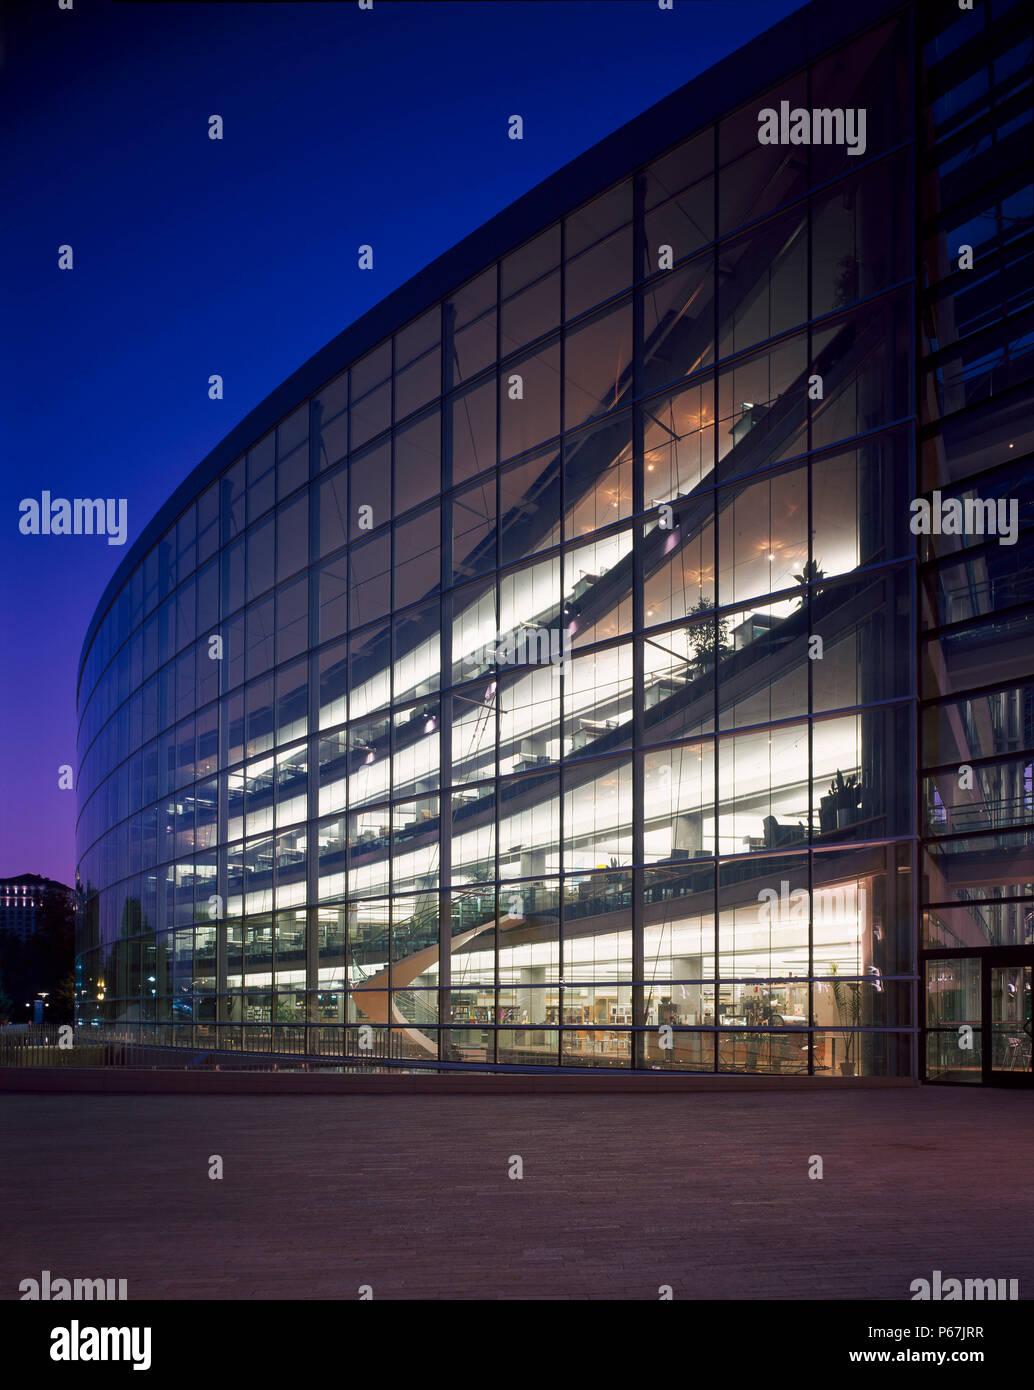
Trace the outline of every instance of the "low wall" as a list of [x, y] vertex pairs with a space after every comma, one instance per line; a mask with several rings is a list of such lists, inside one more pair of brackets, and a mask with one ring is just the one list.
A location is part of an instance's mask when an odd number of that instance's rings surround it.
[[411, 1095], [458, 1094], [598, 1094], [613, 1093], [655, 1095], [679, 1092], [753, 1092], [875, 1089], [915, 1086], [911, 1078], [866, 1078], [635, 1073], [621, 1072], [536, 1074], [464, 1073], [382, 1073], [372, 1074], [286, 1071], [136, 1070], [125, 1068], [14, 1068], [0, 1068], [0, 1092], [40, 1094], [145, 1094], [168, 1095], [292, 1094]]

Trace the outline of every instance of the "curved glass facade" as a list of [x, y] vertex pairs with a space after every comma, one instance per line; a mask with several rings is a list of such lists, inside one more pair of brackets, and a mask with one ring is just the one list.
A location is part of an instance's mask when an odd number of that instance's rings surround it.
[[[892, 18], [674, 143], [470, 274], [288, 411], [191, 497], [128, 572], [85, 652], [80, 688], [80, 1016], [135, 1026], [143, 1038], [252, 1051], [496, 1064], [906, 1076], [914, 1069], [917, 552], [908, 517], [915, 486], [914, 216], [911, 20]], [[866, 149], [759, 145], [758, 107], [869, 107]]]

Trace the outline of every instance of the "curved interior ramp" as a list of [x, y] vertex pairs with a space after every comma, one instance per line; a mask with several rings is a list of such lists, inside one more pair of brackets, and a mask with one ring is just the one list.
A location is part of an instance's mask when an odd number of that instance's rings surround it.
[[[352, 995], [358, 1009], [370, 1022], [384, 1026], [409, 1023], [395, 1007], [389, 985], [395, 990], [407, 987], [439, 959], [440, 947], [435, 945], [417, 952], [391, 967], [387, 966], [352, 989]], [[474, 928], [451, 937], [449, 954], [490, 928], [501, 927], [501, 923], [494, 917]], [[438, 1054], [438, 1043], [416, 1027], [408, 1026], [404, 1030], [407, 1037], [435, 1058]], [[514, 918], [507, 916], [505, 931], [525, 924], [525, 917]], [[361, 996], [369, 994], [370, 998], [361, 1000]]]

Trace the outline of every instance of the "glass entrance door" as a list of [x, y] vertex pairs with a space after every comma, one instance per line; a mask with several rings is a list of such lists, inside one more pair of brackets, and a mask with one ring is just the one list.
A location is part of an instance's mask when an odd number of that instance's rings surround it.
[[929, 1081], [980, 1084], [983, 1078], [981, 960], [979, 955], [926, 959], [924, 969], [925, 1009], [925, 1079]]
[[986, 960], [986, 1016], [989, 1020], [986, 1065], [991, 1074], [990, 1079], [997, 1084], [1032, 1084], [1031, 998], [1033, 961], [1018, 956], [1008, 961]]
[[993, 947], [965, 953], [923, 959], [924, 1017], [924, 1080], [951, 1084], [1034, 1085], [1031, 1030], [1031, 1002], [1034, 977], [1034, 947]]

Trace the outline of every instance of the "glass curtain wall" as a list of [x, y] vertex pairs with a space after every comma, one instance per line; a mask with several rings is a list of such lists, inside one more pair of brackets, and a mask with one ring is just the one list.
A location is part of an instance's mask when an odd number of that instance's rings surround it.
[[[914, 467], [912, 30], [909, 16], [889, 21], [704, 128], [491, 264], [347, 368], [261, 439], [194, 500], [126, 582], [88, 651], [80, 692], [80, 1018], [135, 1026], [145, 1038], [251, 1051], [529, 1065], [907, 1077], [912, 1070], [916, 543], [908, 526]], [[867, 149], [759, 145], [758, 110], [780, 103], [868, 107]], [[943, 659], [968, 669], [974, 648]]]
[[[988, 1067], [1030, 1072], [1030, 962], [1034, 960], [1034, 630], [1034, 437], [1032, 433], [1034, 192], [1030, 165], [1032, 37], [1024, 6], [994, 0], [958, 14], [926, 5], [921, 16], [921, 102], [927, 114], [921, 131], [920, 462], [919, 493], [941, 509], [944, 530], [920, 537], [921, 804], [922, 887], [920, 943], [926, 999], [926, 1077], [932, 1080], [981, 1081], [983, 1011], [1013, 1019], [995, 1040]], [[990, 953], [1006, 947], [1027, 955], [1026, 988], [995, 985], [981, 1004], [981, 960], [997, 976]]]

